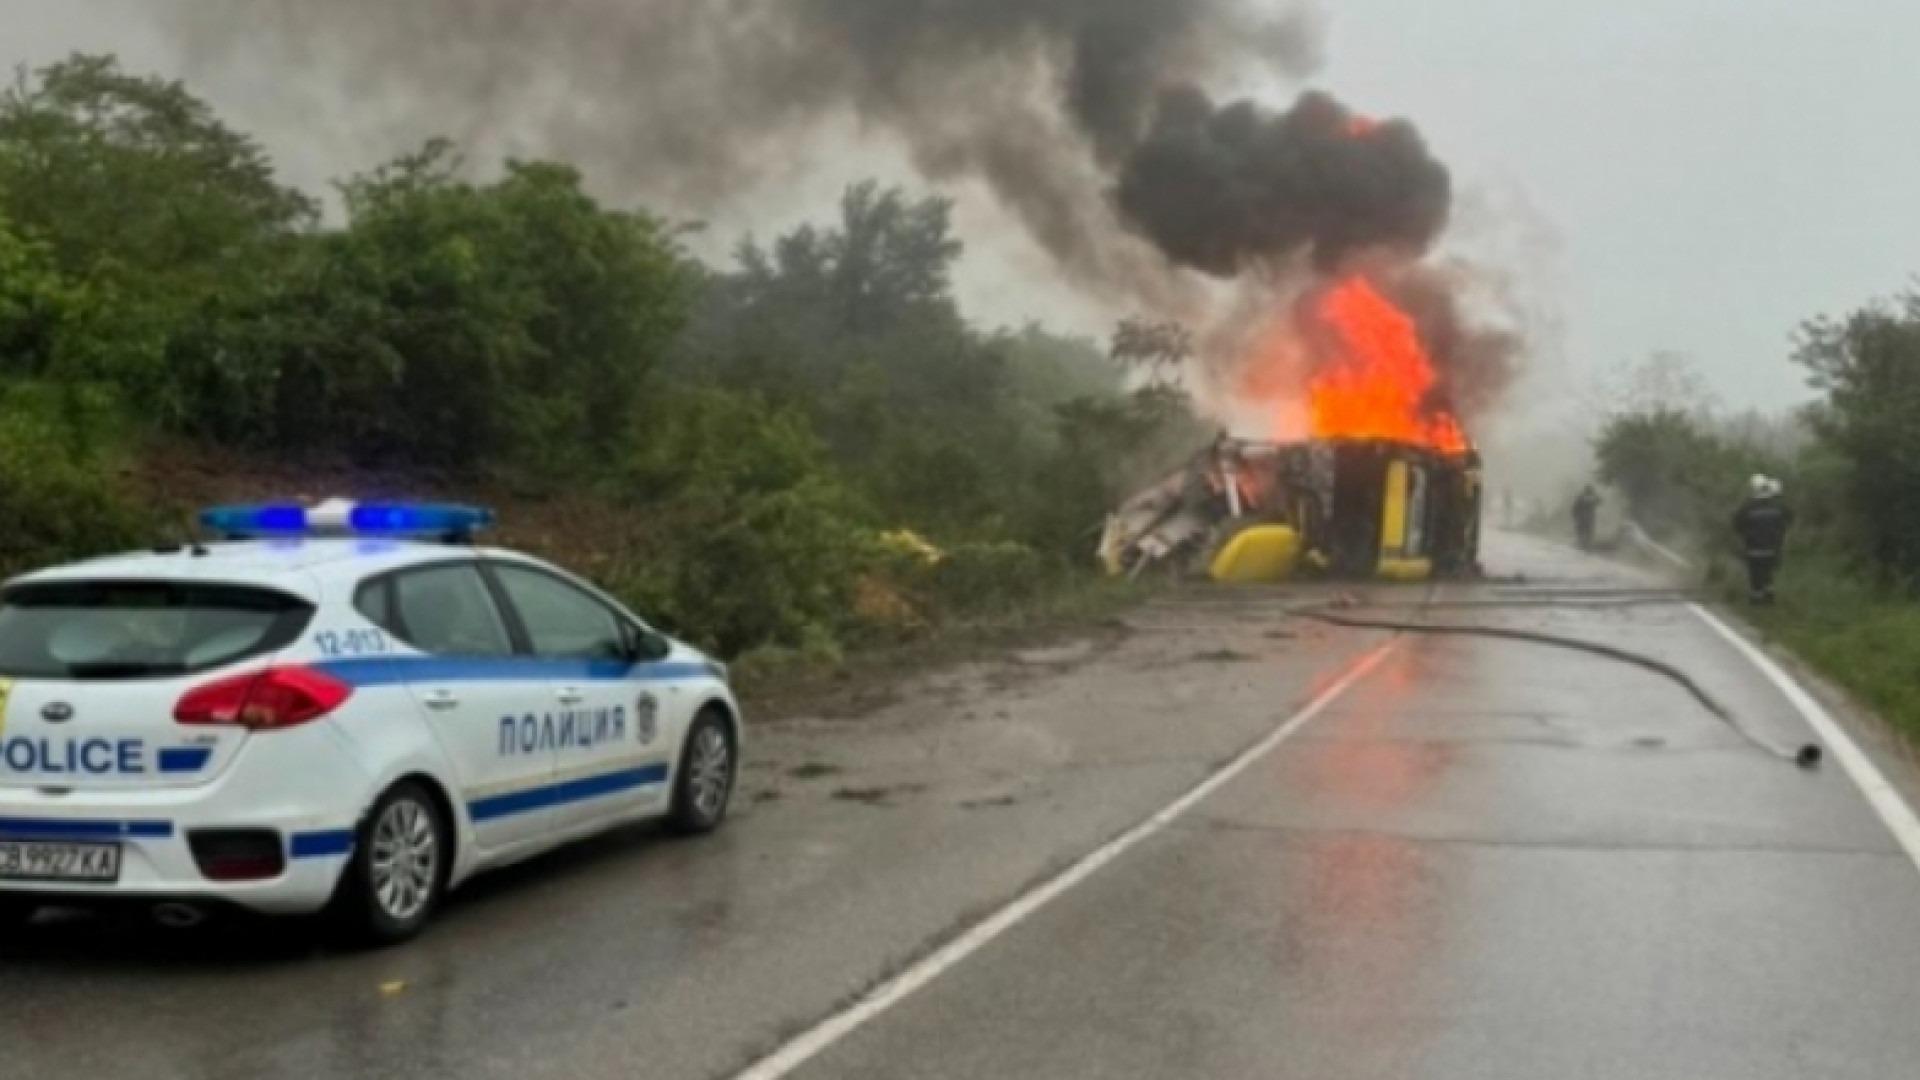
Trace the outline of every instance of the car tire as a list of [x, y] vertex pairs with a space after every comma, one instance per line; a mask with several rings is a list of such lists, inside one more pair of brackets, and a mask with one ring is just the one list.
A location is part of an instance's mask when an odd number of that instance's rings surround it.
[[418, 935], [430, 921], [442, 900], [454, 855], [450, 827], [438, 803], [425, 785], [409, 780], [392, 787], [378, 799], [359, 829], [355, 849], [336, 895], [332, 913], [351, 945], [380, 949], [401, 943]]
[[675, 782], [669, 824], [674, 831], [690, 836], [711, 833], [724, 822], [737, 774], [736, 745], [729, 722], [717, 709], [708, 707], [697, 715], [686, 737]]

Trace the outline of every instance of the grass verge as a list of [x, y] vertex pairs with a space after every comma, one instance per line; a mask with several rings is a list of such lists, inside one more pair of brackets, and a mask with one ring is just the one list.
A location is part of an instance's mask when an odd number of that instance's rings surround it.
[[[1789, 561], [1778, 584], [1778, 603], [1770, 608], [1745, 608], [1746, 615], [1754, 624], [1878, 714], [1910, 741], [1920, 741], [1920, 605], [1896, 590], [1876, 587], [1852, 574], [1833, 560], [1814, 553]], [[1713, 579], [1731, 601], [1744, 602], [1744, 586], [1729, 563]]]

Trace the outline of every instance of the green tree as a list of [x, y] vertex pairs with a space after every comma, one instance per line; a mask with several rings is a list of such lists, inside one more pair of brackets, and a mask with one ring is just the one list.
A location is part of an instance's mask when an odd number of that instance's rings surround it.
[[624, 442], [642, 388], [683, 323], [694, 280], [671, 236], [650, 216], [604, 209], [585, 193], [577, 171], [549, 163], [510, 163], [503, 179], [483, 186], [466, 180], [449, 144], [438, 142], [342, 185], [349, 223], [289, 251], [274, 284], [206, 323], [191, 350], [200, 363], [184, 363], [201, 402], [191, 428], [196, 434], [253, 440], [284, 450], [341, 454], [357, 460], [471, 469], [505, 464], [545, 475], [582, 470], [609, 459]]
[[1792, 471], [1792, 460], [1768, 454], [1766, 448], [1732, 437], [1711, 418], [1671, 408], [1656, 408], [1649, 411], [1618, 414], [1609, 419], [1595, 445], [1601, 479], [1621, 492], [1634, 519], [1660, 536], [1701, 538], [1716, 546], [1730, 541], [1729, 517], [1746, 490], [1747, 479], [1757, 473], [1785, 479]]
[[952, 265], [962, 251], [952, 232], [950, 203], [939, 199], [916, 200], [869, 183], [848, 189], [833, 228], [801, 227], [765, 247], [749, 242], [740, 248], [733, 273], [714, 276], [687, 345], [683, 369], [696, 379], [754, 388], [772, 399], [804, 410], [839, 462], [902, 524], [944, 533], [981, 534], [1006, 529], [1011, 486], [1024, 481], [1035, 436], [1015, 407], [1006, 344], [968, 327], [951, 293]]
[[46, 370], [56, 362], [56, 357], [67, 347], [65, 336], [71, 331], [76, 300], [71, 286], [58, 275], [45, 244], [28, 239], [15, 229], [4, 213], [0, 213], [0, 358], [13, 372]]
[[663, 523], [660, 543], [640, 549], [622, 573], [630, 590], [659, 618], [729, 655], [767, 645], [801, 648], [836, 640], [852, 626], [853, 592], [860, 577], [872, 568], [874, 531], [869, 508], [832, 465], [804, 412], [774, 405], [755, 393], [717, 386], [667, 386], [644, 407], [643, 422], [631, 432], [632, 446], [612, 492], [615, 498]]
[[712, 275], [677, 369], [694, 379], [753, 389], [805, 412], [839, 464], [893, 526], [910, 526], [952, 544], [1016, 544], [1038, 549], [1051, 559], [1087, 557], [1086, 532], [1097, 527], [1123, 481], [1141, 479], [1138, 438], [1156, 446], [1149, 456], [1165, 460], [1157, 444], [1175, 430], [1171, 416], [1191, 417], [1184, 397], [1172, 391], [1130, 399], [1122, 389], [1123, 366], [1091, 341], [1055, 336], [1032, 326], [1013, 332], [983, 333], [967, 323], [951, 291], [952, 269], [963, 248], [952, 235], [951, 205], [861, 183], [846, 192], [835, 224], [798, 228], [767, 245], [743, 244], [730, 273]]
[[499, 267], [487, 240], [499, 230], [497, 211], [478, 188], [457, 179], [457, 162], [441, 143], [342, 185], [350, 221], [347, 230], [327, 236], [299, 267], [289, 287], [256, 313], [268, 350], [258, 358], [273, 385], [275, 443], [285, 449], [341, 452], [355, 460], [473, 468], [513, 450], [512, 388], [535, 351], [529, 328], [538, 311], [538, 297]]
[[10, 353], [6, 360], [12, 373], [110, 382], [162, 423], [178, 421], [188, 407], [168, 374], [166, 358], [174, 336], [202, 305], [223, 294], [251, 289], [281, 245], [316, 222], [313, 201], [276, 183], [269, 160], [251, 140], [223, 125], [206, 105], [175, 82], [125, 74], [111, 57], [77, 56], [21, 77], [0, 98], [0, 206], [20, 232], [43, 245], [53, 268], [71, 287], [72, 305], [92, 327], [83, 347]]
[[1838, 319], [1818, 319], [1804, 326], [1795, 359], [1809, 370], [1814, 386], [1825, 393], [1825, 402], [1811, 414], [1814, 427], [1823, 444], [1837, 456], [1834, 471], [1844, 493], [1843, 508], [1848, 530], [1881, 573], [1910, 581], [1920, 580], [1920, 291], [1913, 291]]
[[512, 289], [533, 297], [534, 310], [527, 329], [532, 351], [513, 382], [515, 441], [527, 452], [542, 449], [558, 451], [531, 454], [549, 470], [604, 460], [624, 441], [641, 390], [685, 324], [696, 280], [663, 223], [648, 215], [604, 209], [584, 191], [581, 175], [570, 166], [541, 162], [510, 162], [506, 179], [484, 193], [498, 211], [496, 230], [486, 244]]
[[1004, 356], [1009, 380], [1008, 392], [1021, 414], [1020, 424], [1032, 431], [1057, 434], [1059, 426], [1058, 407], [1080, 399], [1114, 399], [1123, 396], [1122, 370], [1094, 338], [1057, 334], [1031, 322], [1017, 331], [996, 335], [995, 344]]

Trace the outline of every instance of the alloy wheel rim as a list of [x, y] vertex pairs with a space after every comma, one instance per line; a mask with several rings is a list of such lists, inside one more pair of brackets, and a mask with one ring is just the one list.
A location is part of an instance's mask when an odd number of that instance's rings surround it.
[[428, 810], [415, 801], [403, 799], [389, 806], [376, 824], [372, 845], [370, 872], [375, 898], [387, 915], [397, 921], [406, 922], [418, 917], [430, 903], [437, 882], [438, 864], [438, 842]]
[[715, 820], [724, 808], [731, 784], [731, 751], [723, 732], [709, 725], [701, 729], [695, 737], [689, 779], [694, 806], [704, 820]]

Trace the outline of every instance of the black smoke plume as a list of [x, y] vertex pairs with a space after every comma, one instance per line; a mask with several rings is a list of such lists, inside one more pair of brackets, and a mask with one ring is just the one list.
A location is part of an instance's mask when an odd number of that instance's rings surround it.
[[[981, 179], [1073, 280], [1120, 300], [1149, 273], [1116, 224], [1109, 190], [1145, 147], [1163, 169], [1170, 147], [1149, 139], [1164, 94], [1193, 102], [1208, 76], [1248, 71], [1302, 78], [1318, 64], [1318, 21], [1310, 11], [1248, 0], [545, 0], [153, 0], [144, 8], [196, 69], [237, 72], [304, 124], [342, 111], [385, 124], [391, 144], [444, 134], [480, 149], [566, 157], [613, 190], [703, 213], [723, 206], [729, 196], [809, 164], [828, 121], [848, 120], [901, 141], [917, 168], [932, 179]], [[1208, 172], [1197, 166], [1182, 173], [1204, 183]], [[1189, 200], [1213, 199], [1220, 193], [1198, 190]]]
[[1106, 301], [1161, 316], [1193, 317], [1194, 286], [1175, 267], [1226, 278], [1301, 264], [1324, 276], [1363, 248], [1423, 253], [1447, 223], [1450, 180], [1410, 123], [1362, 121], [1325, 93], [1308, 93], [1284, 113], [1246, 102], [1218, 105], [1202, 88], [1253, 77], [1297, 83], [1318, 68], [1321, 23], [1314, 8], [1269, 0], [142, 0], [141, 9], [198, 72], [237, 77], [291, 125], [339, 127], [398, 151], [428, 136], [448, 135], [478, 153], [556, 156], [578, 163], [605, 192], [694, 215], [723, 211], [730, 199], [849, 152], [846, 125], [893, 140], [928, 180], [982, 182], [1075, 288]]
[[1450, 175], [1429, 153], [1416, 129], [1402, 121], [1378, 124], [1357, 116], [1323, 92], [1308, 93], [1285, 114], [1270, 114], [1245, 101], [1218, 109], [1195, 89], [1179, 89], [1164, 94], [1157, 121], [1145, 141], [1129, 156], [1117, 192], [1122, 215], [1174, 261], [1224, 278], [1304, 252], [1325, 272], [1334, 272], [1356, 251], [1394, 247], [1416, 256], [1424, 253], [1445, 227], [1451, 200]]
[[1517, 330], [1486, 325], [1472, 318], [1464, 308], [1462, 295], [1474, 291], [1470, 267], [1456, 263], [1443, 265], [1421, 264], [1410, 266], [1387, 285], [1388, 296], [1413, 319], [1438, 375], [1439, 405], [1469, 419], [1487, 415], [1518, 377], [1525, 342]]

